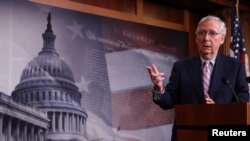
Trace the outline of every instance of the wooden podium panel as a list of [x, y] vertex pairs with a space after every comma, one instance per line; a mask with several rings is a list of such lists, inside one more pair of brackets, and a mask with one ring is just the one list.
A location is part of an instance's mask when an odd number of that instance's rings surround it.
[[206, 141], [208, 140], [203, 138], [207, 138], [207, 132], [206, 132], [199, 130], [187, 130], [181, 129], [183, 130], [178, 130], [177, 133], [177, 141]]
[[207, 129], [208, 125], [250, 125], [250, 103], [234, 103], [230, 104], [194, 104], [180, 105], [176, 105], [175, 110], [176, 121], [177, 131], [177, 137], [178, 141], [207, 141], [208, 133], [207, 134]]

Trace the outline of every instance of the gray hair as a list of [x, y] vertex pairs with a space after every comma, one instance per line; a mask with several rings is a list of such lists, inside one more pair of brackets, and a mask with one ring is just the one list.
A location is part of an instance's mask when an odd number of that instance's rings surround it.
[[196, 31], [196, 35], [197, 33], [200, 29], [200, 24], [206, 21], [214, 20], [219, 22], [220, 26], [220, 33], [224, 36], [226, 36], [227, 29], [224, 21], [223, 21], [218, 17], [210, 15], [205, 17], [204, 17], [199, 21]]

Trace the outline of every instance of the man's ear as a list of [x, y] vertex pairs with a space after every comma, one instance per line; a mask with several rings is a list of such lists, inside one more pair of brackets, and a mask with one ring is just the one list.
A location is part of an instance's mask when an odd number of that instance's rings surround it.
[[222, 36], [221, 39], [221, 46], [223, 44], [225, 40], [225, 36]]

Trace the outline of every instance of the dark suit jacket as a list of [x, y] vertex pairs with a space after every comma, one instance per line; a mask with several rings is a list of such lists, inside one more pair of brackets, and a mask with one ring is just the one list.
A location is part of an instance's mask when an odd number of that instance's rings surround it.
[[[205, 103], [203, 88], [201, 60], [199, 55], [195, 57], [191, 58], [175, 63], [172, 69], [171, 76], [170, 74], [169, 82], [165, 88], [165, 93], [156, 101], [154, 98], [154, 102], [164, 109], [168, 109], [172, 108], [177, 104], [201, 104]], [[217, 103], [227, 103], [236, 102], [236, 100], [232, 90], [231, 90], [230, 86], [223, 81], [223, 78], [227, 79], [234, 89], [238, 97], [240, 102], [249, 102], [249, 91], [248, 84], [246, 80], [246, 73], [244, 64], [240, 61], [231, 57], [218, 54], [216, 58], [212, 73], [210, 85], [209, 92], [210, 97]]]
[[[154, 101], [157, 104], [164, 109], [168, 109], [173, 108], [175, 104], [200, 104], [205, 103], [203, 88], [201, 60], [199, 55], [195, 57], [191, 58], [175, 63], [172, 69], [171, 76], [170, 74], [169, 82], [165, 89], [165, 93], [161, 96], [160, 100]], [[216, 58], [211, 78], [209, 93], [210, 97], [217, 103], [227, 103], [236, 102], [236, 100], [232, 90], [230, 89], [229, 85], [224, 82], [222, 78], [226, 78], [232, 86], [238, 97], [240, 102], [249, 102], [249, 91], [248, 84], [246, 80], [246, 73], [244, 64], [240, 61], [231, 57], [218, 54]]]

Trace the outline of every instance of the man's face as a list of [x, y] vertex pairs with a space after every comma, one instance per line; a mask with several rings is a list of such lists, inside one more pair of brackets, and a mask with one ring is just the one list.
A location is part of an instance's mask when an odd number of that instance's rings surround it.
[[220, 25], [218, 21], [214, 20], [209, 20], [207, 21], [203, 21], [205, 22], [201, 23], [199, 27], [200, 27], [199, 30], [196, 35], [196, 42], [200, 53], [203, 58], [204, 59], [209, 60], [213, 58], [216, 53], [217, 55], [220, 45], [224, 43], [224, 38], [225, 38], [220, 32]]

